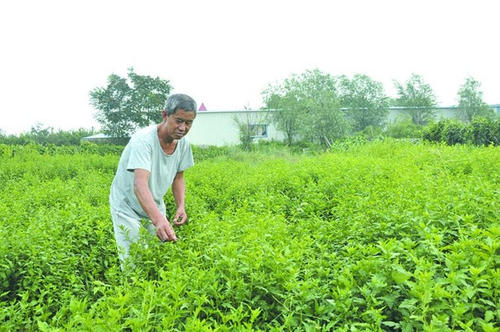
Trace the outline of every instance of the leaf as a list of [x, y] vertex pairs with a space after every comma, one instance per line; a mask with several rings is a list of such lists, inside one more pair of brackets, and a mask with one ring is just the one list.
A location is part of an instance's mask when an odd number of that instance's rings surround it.
[[412, 275], [413, 274], [405, 270], [402, 266], [398, 265], [394, 266], [393, 267], [393, 271], [391, 272], [391, 276], [395, 282], [400, 284], [406, 282]]
[[488, 322], [492, 320], [493, 318], [494, 320], [495, 315], [492, 311], [488, 310], [485, 314], [485, 318], [484, 318], [486, 322]]
[[383, 325], [391, 327], [396, 329], [400, 328], [400, 324], [392, 321], [383, 321], [382, 323]]

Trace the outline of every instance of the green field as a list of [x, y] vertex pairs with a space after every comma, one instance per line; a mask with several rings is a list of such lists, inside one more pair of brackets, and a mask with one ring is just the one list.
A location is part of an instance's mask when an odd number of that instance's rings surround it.
[[[119, 267], [108, 204], [108, 192], [119, 158], [118, 154], [94, 154], [91, 150], [76, 154], [56, 152], [41, 154], [34, 149], [24, 149], [13, 154], [5, 146], [0, 153], [0, 331], [28, 330], [139, 331], [212, 331], [256, 330], [341, 331], [445, 331], [449, 330], [498, 331], [500, 318], [499, 283], [500, 149], [496, 147], [444, 146], [392, 141], [383, 141], [315, 155], [242, 153], [214, 158], [195, 158], [197, 164], [186, 172], [188, 224], [176, 229], [178, 243], [161, 243], [146, 233], [141, 243], [131, 251], [137, 268], [122, 273]], [[175, 211], [170, 193], [166, 198], [167, 206]]]

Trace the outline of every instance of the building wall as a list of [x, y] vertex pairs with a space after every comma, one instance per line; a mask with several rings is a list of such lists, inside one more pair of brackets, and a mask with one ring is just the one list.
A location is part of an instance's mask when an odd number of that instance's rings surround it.
[[192, 127], [187, 137], [191, 144], [198, 145], [214, 145], [219, 146], [240, 144], [239, 131], [235, 118], [245, 123], [254, 124], [263, 124], [267, 125], [267, 137], [259, 137], [254, 140], [283, 140], [283, 134], [276, 130], [276, 129], [266, 117], [269, 116], [269, 112], [255, 111], [225, 111], [221, 112], [211, 111], [206, 111], [202, 112], [198, 112]]
[[[444, 119], [457, 118], [458, 116], [456, 108], [452, 107], [440, 107], [435, 109], [435, 120], [438, 121]], [[387, 119], [387, 123], [394, 123], [400, 121], [405, 118], [411, 117], [408, 115], [408, 111], [403, 108], [398, 108], [394, 107], [391, 108]]]

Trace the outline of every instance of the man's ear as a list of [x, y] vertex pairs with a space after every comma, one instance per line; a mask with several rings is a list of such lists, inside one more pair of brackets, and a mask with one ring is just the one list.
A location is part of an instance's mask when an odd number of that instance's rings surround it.
[[162, 119], [165, 120], [166, 120], [168, 116], [166, 110], [162, 110]]

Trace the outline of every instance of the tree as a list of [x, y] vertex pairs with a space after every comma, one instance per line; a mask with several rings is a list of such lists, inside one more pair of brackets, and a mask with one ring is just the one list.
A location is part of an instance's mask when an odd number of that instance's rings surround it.
[[266, 107], [273, 110], [273, 120], [277, 128], [285, 133], [287, 143], [292, 144], [293, 140], [300, 136], [305, 139], [321, 142], [324, 146], [329, 146], [331, 141], [345, 135], [348, 130], [348, 123], [340, 107], [336, 89], [336, 80], [331, 76], [316, 69], [307, 71], [299, 75], [293, 75], [285, 80], [280, 84], [269, 86], [263, 93], [264, 100]]
[[137, 129], [161, 121], [161, 110], [172, 88], [168, 80], [164, 80], [157, 77], [154, 78], [149, 76], [136, 74], [131, 67], [126, 78], [113, 74], [108, 77], [108, 83], [106, 87], [97, 87], [90, 92], [90, 102], [98, 111], [95, 117], [101, 125], [104, 133], [116, 137], [124, 137], [129, 136]]
[[285, 140], [288, 145], [292, 145], [295, 138], [298, 134], [299, 128], [299, 120], [301, 111], [297, 104], [298, 102], [290, 85], [290, 78], [281, 84], [271, 85], [262, 93], [264, 101], [267, 108], [273, 111], [272, 121], [275, 123], [277, 129], [281, 130], [285, 136]]
[[482, 93], [479, 89], [481, 84], [470, 76], [461, 87], [458, 92], [459, 100], [459, 105], [458, 105], [460, 117], [466, 122], [470, 122], [476, 117], [481, 116], [479, 117], [491, 118], [494, 116], [494, 112], [482, 99]]
[[340, 100], [341, 106], [345, 108], [348, 119], [350, 120], [354, 131], [361, 131], [369, 126], [378, 127], [382, 126], [389, 112], [389, 98], [385, 95], [382, 83], [373, 80], [366, 75], [356, 74], [351, 80], [344, 75], [340, 76], [338, 84], [339, 88]]
[[398, 96], [396, 100], [396, 106], [406, 107], [408, 112], [414, 124], [421, 125], [425, 125], [434, 118], [434, 112], [436, 104], [436, 98], [430, 85], [424, 82], [422, 76], [413, 73], [404, 85], [396, 81], [394, 83], [397, 90]]
[[245, 106], [244, 108], [244, 112], [235, 115], [233, 119], [239, 130], [239, 135], [241, 146], [244, 150], [248, 151], [252, 150], [253, 144], [255, 138], [261, 136], [263, 128], [266, 129], [265, 127], [267, 122], [268, 113], [263, 111], [251, 111], [249, 107]]

